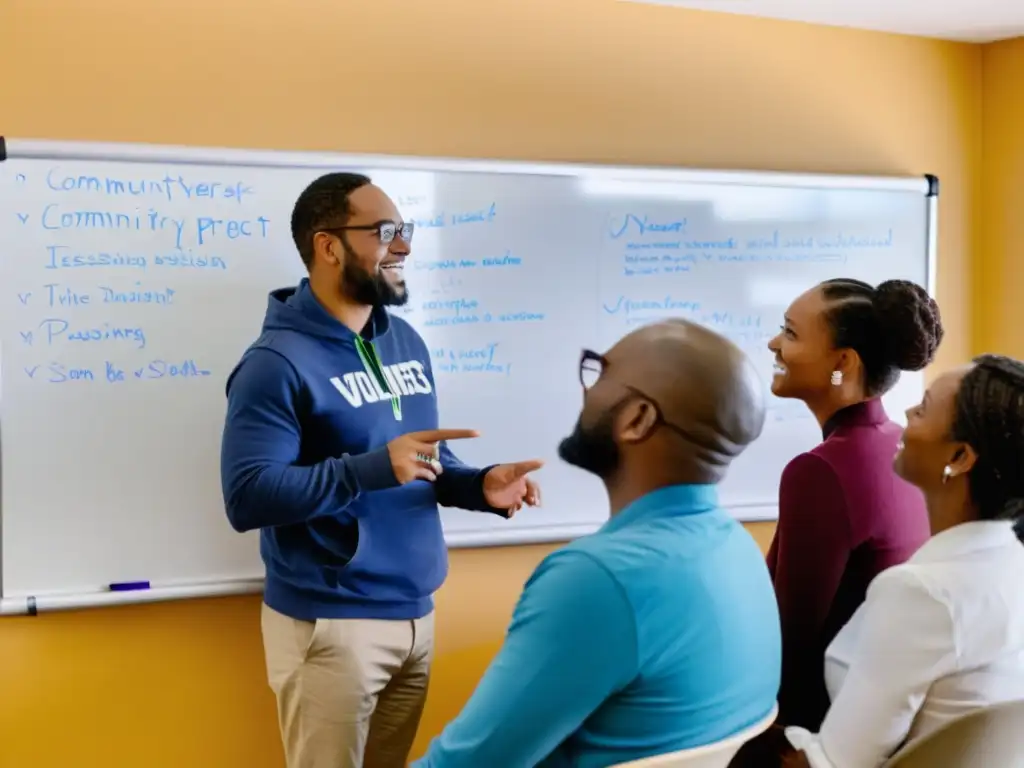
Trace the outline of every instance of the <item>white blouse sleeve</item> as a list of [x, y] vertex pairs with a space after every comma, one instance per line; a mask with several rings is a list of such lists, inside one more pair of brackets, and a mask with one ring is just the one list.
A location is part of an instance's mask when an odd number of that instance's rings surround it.
[[859, 641], [852, 657], [849, 672], [817, 735], [798, 728], [786, 729], [787, 736], [794, 747], [804, 751], [812, 768], [877, 768], [903, 743], [932, 683], [956, 670], [958, 657], [955, 628], [947, 602], [928, 587], [909, 566], [897, 566], [877, 576], [868, 589]]

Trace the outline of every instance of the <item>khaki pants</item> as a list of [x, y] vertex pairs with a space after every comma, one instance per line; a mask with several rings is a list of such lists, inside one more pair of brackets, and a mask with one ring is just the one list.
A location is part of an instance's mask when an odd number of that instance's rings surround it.
[[288, 768], [403, 768], [415, 737], [426, 697], [433, 648], [434, 614], [415, 620], [318, 620], [312, 623], [289, 618], [264, 605], [262, 611], [262, 628], [269, 683], [277, 698], [280, 727]]

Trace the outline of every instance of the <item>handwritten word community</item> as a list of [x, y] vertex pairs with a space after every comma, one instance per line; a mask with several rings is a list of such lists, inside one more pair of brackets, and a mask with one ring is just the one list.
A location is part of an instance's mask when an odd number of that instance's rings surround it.
[[[229, 240], [248, 239], [267, 239], [270, 219], [262, 215], [242, 219], [202, 216], [189, 218], [166, 215], [155, 209], [137, 209], [133, 212], [87, 209], [63, 209], [58, 204], [50, 203], [43, 208], [40, 220], [41, 228], [48, 231], [86, 230], [120, 230], [168, 233], [173, 236], [175, 248], [183, 247], [187, 238], [193, 238], [196, 244], [202, 246], [218, 238]], [[23, 223], [28, 223], [27, 217], [23, 214]]]

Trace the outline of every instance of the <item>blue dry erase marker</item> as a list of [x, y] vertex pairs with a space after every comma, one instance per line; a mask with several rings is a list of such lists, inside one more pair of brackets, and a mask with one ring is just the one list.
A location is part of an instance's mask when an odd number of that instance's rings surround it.
[[131, 582], [113, 583], [109, 585], [110, 591], [122, 591], [145, 590], [150, 588], [150, 581], [139, 581], [137, 582]]

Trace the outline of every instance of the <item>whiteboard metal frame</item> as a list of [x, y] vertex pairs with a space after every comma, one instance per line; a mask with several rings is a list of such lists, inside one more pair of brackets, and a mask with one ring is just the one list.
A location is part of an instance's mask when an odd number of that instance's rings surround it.
[[[938, 258], [938, 179], [933, 176], [874, 176], [766, 171], [712, 170], [454, 158], [213, 148], [165, 145], [9, 139], [0, 136], [0, 162], [11, 159], [190, 164], [223, 167], [319, 169], [370, 168], [400, 171], [490, 173], [599, 179], [607, 181], [885, 191], [918, 192], [927, 198], [926, 223], [927, 227], [926, 286], [930, 295], [936, 295]], [[40, 612], [261, 593], [264, 579], [256, 577], [206, 583], [155, 585], [146, 590], [0, 598], [0, 615], [35, 615]], [[543, 526], [520, 530], [445, 533], [448, 549], [559, 543], [593, 533], [601, 525], [596, 524]], [[777, 520], [777, 506], [758, 504], [726, 508], [741, 523]], [[0, 479], [2, 483], [2, 404], [0, 399]], [[3, 540], [3, 510], [0, 504], [0, 548]], [[0, 561], [0, 595], [3, 585]], [[0, 373], [2, 377], [2, 353], [0, 349]]]
[[916, 191], [928, 196], [933, 185], [929, 176], [901, 177], [794, 173], [765, 171], [709, 170], [539, 162], [450, 158], [429, 158], [409, 156], [276, 151], [158, 145], [5, 139], [6, 155], [0, 149], [0, 159], [62, 160], [196, 164], [221, 167], [337, 169], [348, 167], [374, 167], [389, 170], [407, 170], [431, 172], [495, 173], [567, 177], [588, 176], [624, 181], [666, 182], [723, 185], [747, 185], [881, 191]]

